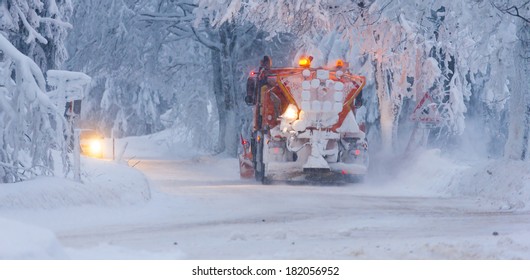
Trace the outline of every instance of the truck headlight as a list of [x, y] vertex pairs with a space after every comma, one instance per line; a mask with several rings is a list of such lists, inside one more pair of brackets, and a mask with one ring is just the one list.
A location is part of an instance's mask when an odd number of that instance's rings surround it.
[[291, 104], [289, 104], [287, 108], [283, 114], [280, 116], [284, 119], [290, 122], [294, 121], [294, 120], [298, 119], [298, 109], [295, 105]]

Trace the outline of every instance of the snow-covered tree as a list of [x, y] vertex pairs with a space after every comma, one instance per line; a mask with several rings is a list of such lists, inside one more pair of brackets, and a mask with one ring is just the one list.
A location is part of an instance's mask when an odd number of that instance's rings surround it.
[[[67, 62], [68, 69], [85, 72], [94, 78], [93, 86], [87, 97], [87, 102], [83, 109], [84, 126], [98, 127], [109, 135], [113, 134], [118, 137], [132, 135], [141, 135], [155, 132], [167, 127], [174, 127], [178, 135], [212, 126], [217, 119], [201, 118], [192, 122], [187, 122], [191, 118], [180, 108], [196, 107], [190, 96], [203, 96], [203, 104], [208, 104], [212, 98], [209, 85], [204, 83], [204, 76], [209, 72], [210, 66], [204, 59], [207, 50], [195, 42], [182, 39], [173, 35], [173, 30], [159, 22], [148, 22], [140, 19], [138, 11], [164, 9], [164, 1], [114, 1], [94, 0], [77, 2], [72, 21], [76, 28], [84, 32], [72, 33], [69, 38], [69, 48], [70, 58]], [[215, 135], [205, 134], [200, 148], [210, 147]], [[190, 143], [200, 143], [189, 139]], [[109, 18], [109, 14], [116, 15]]]
[[84, 119], [91, 119], [91, 126], [97, 125], [109, 134], [113, 130], [117, 136], [135, 135], [151, 133], [170, 126], [177, 135], [186, 136], [190, 143], [204, 149], [220, 152], [227, 150], [231, 154], [235, 154], [240, 125], [251, 115], [246, 106], [242, 106], [244, 82], [249, 71], [257, 64], [264, 53], [274, 54], [276, 59], [286, 57], [285, 50], [280, 56], [274, 51], [292, 41], [285, 36], [280, 40], [264, 41], [266, 34], [258, 31], [255, 26], [244, 22], [226, 22], [219, 28], [212, 28], [205, 16], [197, 23], [196, 4], [189, 1], [134, 1], [128, 0], [114, 1], [93, 0], [77, 2], [72, 24], [85, 32], [71, 34], [69, 48], [70, 58], [67, 63], [69, 69], [85, 72], [94, 78], [95, 83], [88, 97], [89, 102], [83, 109]]
[[[350, 64], [359, 66], [370, 79], [366, 89], [376, 89], [377, 106], [371, 106], [369, 120], [377, 121], [381, 132], [372, 136], [382, 139], [384, 150], [394, 150], [401, 122], [407, 121], [413, 104], [428, 91], [438, 104], [442, 122], [435, 135], [439, 145], [446, 145], [465, 131], [465, 122], [469, 106], [473, 107], [471, 117], [484, 124], [482, 133], [488, 140], [491, 150], [502, 142], [503, 136], [499, 135], [506, 109], [505, 103], [508, 93], [509, 76], [513, 71], [507, 61], [509, 47], [514, 41], [513, 24], [500, 17], [491, 1], [471, 1], [467, 2], [449, 1], [425, 2], [377, 1], [242, 1], [236, 0], [216, 1], [198, 1], [198, 7], [194, 10], [196, 26], [203, 26], [206, 21], [215, 30], [221, 30], [226, 25], [251, 23], [271, 36], [280, 32], [295, 34], [299, 39], [297, 43], [306, 50], [321, 51], [323, 61], [329, 60], [329, 52], [325, 53], [318, 38], [335, 41], [345, 40], [352, 49], [348, 53]], [[504, 12], [517, 13], [517, 7], [506, 6]], [[335, 44], [328, 40], [329, 45]]]
[[[511, 48], [516, 41], [514, 19], [523, 15], [523, 0], [510, 7], [512, 1], [497, 0], [493, 1], [397, 1], [375, 0], [368, 1], [332, 0], [308, 1], [208, 0], [186, 1], [165, 0], [151, 1], [126, 0], [114, 1], [91, 0], [80, 2], [74, 23], [86, 32], [73, 36], [71, 48], [73, 54], [69, 64], [73, 70], [85, 71], [99, 80], [92, 92], [90, 112], [100, 112], [91, 115], [125, 134], [141, 134], [156, 131], [167, 125], [184, 128], [195, 137], [206, 134], [209, 140], [193, 142], [213, 148], [213, 138], [218, 139], [216, 150], [234, 152], [240, 125], [244, 125], [246, 113], [241, 103], [245, 75], [263, 54], [273, 55], [276, 65], [286, 65], [290, 63], [278, 63], [276, 58], [292, 60], [296, 56], [308, 51], [315, 56], [315, 62], [326, 63], [335, 58], [345, 57], [358, 73], [368, 77], [364, 97], [368, 111], [364, 118], [373, 125], [367, 130], [370, 141], [381, 139], [383, 149], [395, 151], [410, 126], [409, 116], [417, 102], [427, 91], [437, 103], [442, 122], [433, 135], [435, 143], [440, 146], [458, 144], [468, 125], [474, 123], [491, 151], [503, 146], [507, 132], [499, 128], [506, 127], [507, 101], [513, 90], [515, 69], [510, 64]], [[289, 37], [288, 48], [277, 47], [279, 35]], [[209, 115], [199, 121], [190, 115]]]
[[68, 23], [73, 8], [70, 0], [57, 1], [55, 0], [5, 0], [0, 2], [0, 29], [3, 33], [14, 46], [24, 54], [32, 58], [43, 71], [50, 69], [57, 69], [64, 61], [67, 57], [67, 53], [64, 45], [68, 30], [72, 28], [72, 24]]
[[[344, 11], [352, 7], [348, 4], [345, 9], [337, 7], [328, 7], [324, 4], [311, 4], [299, 2], [295, 5], [289, 1], [278, 2], [248, 1], [197, 1], [193, 3], [186, 1], [171, 1], [174, 8], [168, 12], [147, 11], [142, 13], [144, 21], [165, 22], [170, 27], [174, 34], [183, 38], [193, 38], [209, 49], [211, 57], [213, 90], [219, 122], [219, 139], [216, 151], [220, 152], [225, 151], [229, 154], [235, 154], [241, 126], [248, 122], [249, 111], [242, 106], [244, 78], [252, 66], [256, 65], [263, 54], [274, 55], [280, 61], [292, 56], [297, 50], [284, 48], [289, 44], [289, 40], [282, 44], [280, 38], [286, 38], [285, 33], [300, 34], [313, 30], [313, 25], [319, 26], [326, 21], [325, 14], [315, 16], [314, 12], [323, 7], [330, 10], [329, 15], [339, 14], [334, 10]], [[275, 17], [289, 18], [293, 22], [275, 21]], [[257, 54], [250, 65], [248, 58], [249, 54]], [[296, 17], [285, 13], [298, 9]], [[262, 52], [258, 54], [257, 49], [268, 49], [268, 52]], [[305, 18], [305, 23], [301, 24], [298, 16]], [[277, 7], [288, 7], [285, 10]]]
[[[2, 129], [0, 136], [0, 182], [15, 182], [43, 174], [53, 174], [54, 164], [51, 150], [62, 150], [64, 160], [66, 156], [64, 146], [64, 119], [45, 93], [45, 81], [41, 70], [33, 60], [19, 52], [4, 36], [0, 34], [0, 124]], [[67, 162], [63, 161], [66, 169], [68, 167]]]
[[0, 182], [15, 182], [43, 174], [52, 174], [55, 168], [52, 155], [52, 150], [62, 151], [62, 156], [64, 171], [68, 171], [69, 166], [64, 143], [64, 117], [50, 101], [46, 93], [46, 85], [42, 70], [58, 67], [66, 57], [64, 42], [67, 30], [72, 27], [67, 21], [72, 8], [69, 0], [56, 2], [55, 0], [7, 0], [0, 2], [0, 125], [3, 129], [0, 133]]
[[510, 115], [509, 132], [505, 150], [505, 157], [518, 160], [529, 160], [530, 132], [530, 79], [528, 78], [530, 74], [530, 2], [526, 1], [515, 1], [516, 3], [501, 1], [503, 2], [495, 2], [495, 6], [499, 11], [515, 18], [517, 31], [517, 41], [513, 50], [512, 56], [515, 74], [511, 79], [510, 91], [511, 90], [509, 105], [510, 109]]

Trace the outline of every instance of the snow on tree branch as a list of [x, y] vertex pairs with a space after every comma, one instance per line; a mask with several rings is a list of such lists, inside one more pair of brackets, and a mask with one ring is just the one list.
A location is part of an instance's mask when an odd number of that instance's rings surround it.
[[30, 43], [36, 39], [40, 42], [44, 44], [47, 44], [48, 42], [45, 38], [30, 25], [26, 17], [22, 12], [18, 6], [14, 6], [19, 16], [25, 27], [28, 32], [28, 36], [26, 40], [26, 43]]
[[[215, 49], [219, 50], [223, 47], [219, 43], [209, 39], [208, 36], [203, 34], [206, 31], [199, 27], [200, 24], [192, 24], [199, 19], [196, 14], [192, 13], [195, 6], [188, 3], [178, 3], [177, 7], [179, 7], [180, 11], [174, 13], [166, 12], [163, 13], [159, 12], [152, 12], [144, 11], [139, 13], [139, 20], [147, 22], [159, 22], [168, 24], [167, 30], [180, 39], [194, 37], [199, 42], [210, 49]], [[208, 22], [208, 19], [202, 19], [203, 24]]]
[[67, 34], [67, 30], [74, 28], [68, 21], [73, 9], [72, 0], [6, 0], [0, 2], [0, 30], [15, 47], [23, 53], [35, 60], [42, 70], [57, 68], [68, 57], [64, 45]]
[[29, 89], [28, 93], [30, 97], [34, 95], [36, 96], [38, 92], [44, 91], [45, 87], [45, 82], [44, 77], [40, 69], [34, 61], [29, 58], [18, 51], [4, 36], [0, 34], [0, 50], [6, 55], [12, 59], [17, 67], [17, 69], [20, 73], [23, 78], [16, 78], [26, 84], [28, 86], [24, 89]]
[[[63, 148], [63, 167], [68, 168], [64, 143], [63, 129], [65, 125], [65, 120], [45, 93], [45, 81], [42, 73], [37, 64], [14, 47], [4, 36], [0, 34], [0, 51], [3, 55], [0, 75], [0, 105], [4, 110], [0, 110], [0, 123], [3, 129], [0, 135], [2, 145], [0, 151], [0, 182], [17, 182], [41, 174], [51, 174], [54, 166], [51, 154], [52, 148], [57, 149]], [[12, 80], [11, 68], [14, 73], [15, 80]]]
[[67, 28], [72, 29], [73, 27], [70, 23], [59, 20], [54, 18], [45, 17], [41, 17], [40, 16], [39, 21], [44, 23], [48, 23], [65, 28]]
[[343, 28], [356, 22], [358, 18], [362, 16], [364, 11], [368, 11], [375, 1], [328, 0], [312, 1], [304, 1], [300, 0], [296, 1], [285, 0], [267, 1], [251, 0], [247, 1], [235, 0], [199, 0], [198, 8], [194, 12], [201, 18], [208, 18], [212, 26], [217, 27], [226, 22], [237, 21], [246, 21], [255, 25], [261, 30], [268, 32], [273, 36], [280, 33], [306, 34], [313, 33], [317, 30], [326, 30], [330, 31], [334, 28]]

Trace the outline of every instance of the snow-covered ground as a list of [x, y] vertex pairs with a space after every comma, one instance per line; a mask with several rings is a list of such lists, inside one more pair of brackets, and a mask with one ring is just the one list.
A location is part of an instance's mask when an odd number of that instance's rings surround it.
[[122, 159], [135, 169], [111, 161], [83, 159], [84, 184], [58, 178], [40, 178], [25, 183], [0, 185], [0, 258], [7, 259], [320, 259], [530, 259], [530, 164], [505, 160], [491, 161], [457, 162], [446, 157], [436, 150], [426, 150], [406, 159], [388, 159], [373, 168], [365, 183], [337, 186], [293, 185], [278, 184], [263, 186], [252, 181], [239, 179], [237, 160], [221, 156], [196, 155], [185, 149], [175, 150], [166, 133], [119, 140], [118, 148], [128, 143]]

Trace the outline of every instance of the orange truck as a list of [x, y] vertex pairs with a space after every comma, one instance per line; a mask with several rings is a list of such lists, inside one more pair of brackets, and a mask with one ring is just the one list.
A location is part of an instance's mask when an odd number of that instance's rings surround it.
[[246, 104], [253, 107], [253, 124], [247, 138], [241, 137], [242, 148], [239, 157], [241, 178], [253, 178], [265, 184], [275, 181], [307, 181], [346, 182], [359, 181], [366, 174], [368, 166], [368, 146], [364, 132], [355, 117], [355, 108], [359, 106], [361, 93], [365, 83], [365, 77], [351, 74], [343, 61], [339, 60], [331, 67], [311, 67], [312, 57], [301, 57], [298, 67], [273, 68], [270, 57], [266, 56], [261, 60], [259, 69], [251, 72], [247, 80]]

